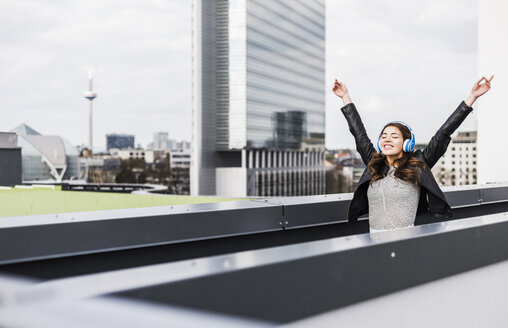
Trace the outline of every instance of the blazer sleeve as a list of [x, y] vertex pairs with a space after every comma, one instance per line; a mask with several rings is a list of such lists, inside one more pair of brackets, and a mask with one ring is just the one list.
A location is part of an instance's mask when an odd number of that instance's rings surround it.
[[422, 152], [427, 165], [431, 168], [436, 164], [440, 157], [444, 155], [451, 140], [451, 136], [473, 109], [462, 101], [461, 103], [445, 122], [431, 139], [429, 143]]
[[355, 137], [356, 148], [360, 155], [364, 164], [367, 165], [375, 151], [374, 147], [366, 132], [365, 128], [359, 114], [356, 109], [355, 105], [351, 103], [341, 108], [341, 110], [345, 117], [349, 127], [350, 132]]

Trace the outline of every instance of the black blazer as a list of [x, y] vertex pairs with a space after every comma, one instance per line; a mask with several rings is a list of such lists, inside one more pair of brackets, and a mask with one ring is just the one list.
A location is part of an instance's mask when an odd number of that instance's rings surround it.
[[[445, 152], [451, 140], [451, 136], [472, 110], [472, 107], [467, 106], [463, 101], [435, 134], [423, 151], [419, 149], [414, 152], [414, 156], [425, 163], [425, 168], [418, 168], [418, 184], [421, 188], [417, 214], [428, 212], [434, 217], [447, 218], [451, 217], [451, 209], [447, 201], [445, 196], [436, 182], [431, 169]], [[355, 139], [357, 152], [358, 150], [364, 163], [367, 165], [371, 159], [373, 153], [376, 151], [373, 144], [367, 135], [365, 128], [357, 111], [354, 104], [350, 103], [341, 109], [347, 121], [350, 131]], [[360, 179], [359, 184], [350, 203], [348, 213], [348, 222], [356, 222], [360, 216], [368, 213], [368, 205], [367, 190], [372, 177], [367, 166]]]

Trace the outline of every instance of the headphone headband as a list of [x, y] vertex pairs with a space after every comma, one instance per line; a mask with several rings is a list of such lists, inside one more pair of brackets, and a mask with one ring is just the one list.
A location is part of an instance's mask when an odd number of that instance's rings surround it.
[[412, 134], [413, 132], [410, 126], [404, 122], [400, 121], [392, 121], [387, 124], [394, 123], [398, 123], [403, 125], [407, 127], [411, 132]]
[[[415, 146], [415, 136], [410, 126], [407, 124], [401, 121], [392, 121], [388, 123], [388, 125], [391, 123], [397, 123], [401, 124], [405, 126], [410, 130], [411, 134], [411, 138], [409, 139], [404, 140], [403, 147], [403, 151], [406, 152], [411, 152], [414, 150]], [[379, 140], [378, 140], [377, 144], [377, 148], [380, 153], [382, 153], [382, 151]]]

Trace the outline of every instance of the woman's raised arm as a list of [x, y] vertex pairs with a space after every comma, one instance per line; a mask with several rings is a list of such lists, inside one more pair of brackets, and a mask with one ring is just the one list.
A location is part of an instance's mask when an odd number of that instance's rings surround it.
[[[490, 90], [490, 83], [495, 75], [493, 75], [488, 79], [484, 76], [480, 79], [474, 84], [470, 94], [466, 100], [465, 101], [466, 105], [467, 104], [470, 108], [476, 100], [485, 93]], [[481, 84], [482, 80], [485, 80], [485, 82]]]
[[345, 106], [351, 103], [352, 103], [347, 87], [342, 83], [335, 79], [333, 88], [332, 90], [335, 94], [336, 95], [341, 98]]
[[374, 147], [366, 132], [364, 125], [352, 101], [347, 88], [344, 83], [342, 83], [335, 79], [333, 89], [334, 94], [341, 98], [344, 104], [344, 105], [341, 109], [347, 121], [351, 134], [355, 137], [356, 148], [360, 155], [365, 165], [367, 165], [375, 151]]
[[[440, 157], [444, 155], [451, 139], [451, 136], [472, 110], [473, 103], [490, 89], [490, 83], [495, 75], [493, 75], [488, 79], [484, 76], [474, 84], [470, 94], [466, 100], [462, 102], [431, 139], [426, 148], [422, 151], [427, 165], [431, 168], [436, 164]], [[481, 83], [484, 79], [485, 83]]]

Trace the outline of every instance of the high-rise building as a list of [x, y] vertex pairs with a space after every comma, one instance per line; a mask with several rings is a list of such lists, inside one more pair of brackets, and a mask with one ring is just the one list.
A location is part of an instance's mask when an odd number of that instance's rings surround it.
[[456, 136], [452, 138], [451, 142], [448, 147], [446, 152], [440, 159], [432, 169], [438, 183], [445, 186], [464, 185], [476, 184], [478, 180], [477, 177], [477, 131], [465, 131], [463, 132], [459, 132]]
[[156, 132], [154, 133], [153, 142], [153, 147], [152, 145], [153, 150], [164, 150], [171, 149], [171, 145], [168, 132]]
[[183, 140], [181, 141], [173, 141], [172, 144], [171, 150], [186, 151], [190, 153], [191, 147], [191, 142]]
[[325, 134], [325, 0], [293, 1], [289, 3], [282, 0], [193, 0], [193, 126], [191, 178], [191, 193], [195, 195], [263, 196], [282, 196], [320, 194], [325, 192], [325, 171], [324, 156]]
[[122, 134], [110, 134], [106, 135], [106, 146], [108, 151], [111, 149], [125, 149], [134, 148], [135, 137], [134, 135]]

